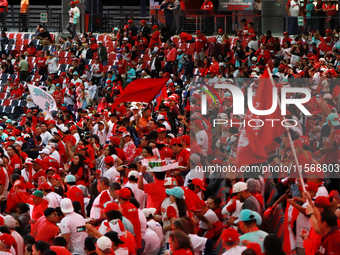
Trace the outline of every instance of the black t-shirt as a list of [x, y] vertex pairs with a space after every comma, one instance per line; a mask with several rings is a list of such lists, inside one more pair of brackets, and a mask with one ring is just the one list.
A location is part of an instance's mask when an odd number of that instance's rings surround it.
[[37, 149], [28, 148], [23, 151], [24, 152], [28, 155], [29, 158], [36, 159], [39, 155], [39, 150]]
[[48, 38], [48, 40], [51, 40], [51, 37], [49, 32], [45, 31], [46, 32], [40, 33], [37, 35], [40, 36], [42, 38]]

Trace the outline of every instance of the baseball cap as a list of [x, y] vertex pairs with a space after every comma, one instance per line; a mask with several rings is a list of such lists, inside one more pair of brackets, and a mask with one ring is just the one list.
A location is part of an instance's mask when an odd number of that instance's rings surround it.
[[76, 179], [74, 175], [67, 175], [65, 178], [65, 183], [76, 182]]
[[0, 241], [7, 246], [12, 246], [15, 242], [15, 240], [13, 236], [9, 234], [5, 233], [0, 236]]
[[302, 144], [306, 145], [310, 145], [310, 139], [306, 136], [300, 136], [299, 138], [302, 142]]
[[188, 145], [190, 145], [190, 137], [188, 135], [184, 135], [179, 138], [186, 143]]
[[112, 165], [114, 164], [114, 160], [112, 156], [106, 156], [104, 160], [105, 163]]
[[153, 217], [155, 214], [155, 212], [158, 210], [155, 208], [146, 208], [142, 209], [142, 211], [147, 219], [150, 215], [150, 213]]
[[169, 189], [164, 190], [166, 191], [166, 194], [175, 196], [177, 198], [182, 199], [184, 195], [184, 190], [182, 188], [178, 187], [173, 187], [175, 188]]
[[255, 242], [252, 242], [247, 245], [247, 249], [252, 249], [255, 253], [257, 255], [262, 255], [262, 252], [260, 244], [259, 244]]
[[214, 158], [216, 159], [212, 160], [212, 163], [222, 165], [223, 163], [221, 159], [219, 158]]
[[115, 193], [119, 195], [121, 197], [125, 199], [130, 199], [131, 197], [131, 192], [129, 188], [123, 187], [125, 188], [123, 188], [120, 190], [116, 190]]
[[38, 158], [37, 158], [32, 161], [32, 162], [36, 163], [40, 165], [42, 164], [42, 160]]
[[118, 233], [114, 231], [111, 231], [105, 234], [105, 236], [109, 238], [112, 242], [120, 244], [124, 244], [124, 242], [123, 241], [119, 239], [119, 237]]
[[233, 188], [231, 189], [233, 189], [233, 193], [238, 193], [242, 191], [244, 191], [248, 189], [247, 184], [244, 182], [236, 182], [238, 183], [234, 184]]
[[191, 183], [198, 186], [204, 191], [206, 190], [204, 187], [204, 185], [203, 180], [202, 180], [198, 178], [193, 178]]
[[50, 151], [49, 150], [45, 148], [46, 149], [44, 149], [41, 151], [39, 151], [39, 154], [45, 154], [49, 155], [50, 153]]
[[176, 178], [172, 177], [168, 177], [166, 178], [165, 179], [163, 187], [164, 186], [177, 186], [178, 184], [178, 182]]
[[172, 145], [181, 144], [181, 140], [178, 138], [173, 138], [172, 140], [171, 138], [170, 145], [171, 146]]
[[129, 179], [132, 175], [133, 176], [138, 179], [139, 177], [139, 172], [134, 170], [133, 170], [129, 172], [128, 177]]
[[157, 128], [156, 132], [157, 130], [157, 133], [163, 132], [166, 132], [166, 128], [162, 127], [158, 128]]
[[55, 179], [61, 181], [61, 178], [59, 174], [55, 174], [50, 178]]
[[60, 205], [61, 211], [64, 213], [70, 213], [74, 211], [73, 205], [71, 200], [69, 198], [65, 198], [61, 200]]
[[42, 190], [50, 190], [53, 188], [46, 182], [45, 182], [41, 184], [39, 188]]
[[223, 241], [228, 242], [233, 242], [239, 240], [239, 235], [237, 231], [233, 228], [228, 228], [223, 231], [222, 236]]
[[103, 208], [102, 213], [107, 213], [107, 212], [115, 210], [119, 210], [119, 207], [117, 203], [115, 202], [109, 202], [104, 204], [104, 210]]
[[316, 207], [325, 208], [329, 208], [331, 205], [331, 203], [328, 197], [322, 196], [320, 196], [316, 198], [314, 202], [314, 203]]
[[61, 130], [61, 132], [65, 133], [69, 130], [68, 129], [67, 127], [63, 127]]
[[110, 137], [110, 139], [112, 143], [114, 146], [118, 146], [120, 143], [120, 139], [117, 137]]
[[303, 145], [301, 140], [299, 139], [295, 140], [293, 142], [294, 147], [297, 148], [303, 148]]
[[130, 132], [126, 131], [127, 132], [124, 132], [122, 137], [131, 136]]
[[317, 192], [318, 190], [318, 185], [316, 183], [312, 182], [307, 182], [305, 185], [305, 187], [307, 191], [312, 191]]
[[339, 118], [338, 114], [334, 113], [330, 113], [327, 117], [326, 121], [327, 120], [328, 122], [328, 120], [332, 122], [330, 123], [334, 126], [340, 125]]
[[158, 115], [156, 120], [158, 121], [161, 120], [165, 120], [166, 119], [164, 115], [160, 114], [161, 115]]
[[87, 150], [88, 148], [83, 145], [79, 145], [78, 147], [77, 145], [76, 152], [76, 153], [80, 152], [82, 150]]
[[73, 76], [77, 76], [78, 74], [78, 72], [74, 72], [73, 75]]
[[34, 198], [41, 197], [41, 199], [44, 195], [43, 192], [39, 190], [35, 190], [31, 196], [29, 197]]
[[244, 209], [240, 211], [239, 217], [235, 222], [236, 225], [239, 221], [245, 222], [244, 221], [256, 220], [256, 224], [259, 226], [261, 225], [262, 221], [261, 215], [256, 212], [248, 209]]

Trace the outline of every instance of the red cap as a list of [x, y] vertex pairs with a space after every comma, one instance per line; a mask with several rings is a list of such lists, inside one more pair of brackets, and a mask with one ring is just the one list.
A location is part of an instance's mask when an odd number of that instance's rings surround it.
[[302, 144], [306, 145], [310, 145], [310, 139], [306, 136], [300, 136], [300, 138], [299, 138], [302, 142]]
[[121, 197], [125, 199], [130, 199], [131, 197], [131, 192], [129, 188], [123, 187], [125, 188], [123, 188], [120, 190], [116, 190], [115, 193], [119, 195]]
[[204, 192], [206, 189], [204, 187], [203, 181], [202, 180], [198, 178], [194, 178], [192, 181], [192, 184], [199, 186]]
[[283, 35], [288, 35], [288, 32], [286, 30], [284, 33], [283, 31]]
[[197, 119], [193, 122], [193, 123], [197, 125], [200, 129], [203, 129], [204, 127], [202, 121], [203, 120]]
[[318, 185], [316, 183], [312, 182], [307, 182], [305, 185], [305, 187], [307, 191], [312, 191], [317, 192], [318, 190]]
[[285, 69], [287, 67], [285, 65], [281, 64], [278, 66], [282, 69]]
[[95, 38], [93, 37], [92, 36], [91, 41], [95, 41]]
[[17, 77], [14, 81], [14, 82], [19, 83], [20, 81], [19, 77], [18, 79]]
[[127, 131], [125, 127], [121, 127], [118, 129], [118, 133], [119, 132], [123, 133]]
[[222, 236], [223, 241], [228, 242], [234, 242], [238, 240], [239, 240], [239, 235], [237, 231], [233, 228], [228, 228], [224, 230]]
[[106, 82], [107, 84], [111, 83], [111, 80], [109, 79], [108, 78]]
[[158, 127], [156, 131], [159, 133], [162, 132], [166, 132], [167, 131], [166, 128], [162, 127], [159, 128]]
[[333, 31], [330, 29], [328, 29], [324, 32], [327, 33], [331, 33]]
[[113, 165], [114, 164], [114, 160], [112, 156], [107, 156], [106, 158], [105, 156], [104, 162], [110, 165]]
[[42, 164], [42, 160], [38, 158], [35, 159], [31, 162], [34, 162], [40, 165]]
[[77, 145], [76, 152], [77, 153], [78, 153], [82, 150], [86, 150], [88, 148], [83, 145], [79, 145], [78, 147]]
[[106, 213], [110, 211], [117, 210], [119, 210], [119, 207], [117, 203], [113, 202], [109, 203], [108, 203], [104, 209], [103, 208], [102, 213]]
[[217, 42], [217, 38], [215, 37], [213, 37], [212, 40], [212, 42]]
[[56, 121], [55, 120], [51, 120], [47, 122], [48, 126], [50, 124], [56, 125]]
[[61, 111], [67, 111], [67, 108], [64, 106], [62, 106], [61, 109]]
[[41, 190], [52, 190], [52, 187], [46, 182], [45, 182], [41, 184], [39, 188]]
[[165, 179], [163, 187], [164, 186], [177, 186], [178, 184], [178, 182], [176, 178], [172, 177], [168, 177], [166, 178]]
[[201, 34], [201, 32], [202, 31], [198, 30], [197, 29], [196, 34]]
[[75, 2], [73, 1], [71, 1], [70, 4], [71, 5], [75, 4]]
[[58, 170], [54, 167], [50, 167], [45, 171], [47, 172], [48, 171], [52, 171], [56, 173], [57, 171]]
[[188, 145], [190, 145], [190, 137], [188, 135], [184, 135], [181, 137], [179, 138], [186, 143]]
[[155, 25], [151, 28], [154, 29], [158, 29], [158, 25]]
[[328, 197], [322, 196], [320, 196], [316, 198], [314, 202], [315, 206], [318, 207], [323, 208], [325, 209], [330, 207], [331, 205], [331, 203]]
[[166, 78], [170, 77], [170, 73], [169, 72], [165, 72], [163, 75], [164, 78]]
[[113, 145], [115, 146], [119, 146], [120, 142], [120, 139], [117, 137], [110, 137], [110, 139]]
[[221, 159], [219, 158], [214, 158], [216, 159], [212, 160], [212, 163], [222, 165], [223, 163]]
[[262, 255], [262, 252], [261, 247], [258, 243], [254, 242], [252, 242], [247, 245], [247, 249], [252, 249], [255, 253], [257, 255]]
[[66, 76], [66, 72], [63, 72], [59, 75], [62, 76]]
[[61, 181], [61, 178], [59, 174], [55, 174], [50, 178], [55, 179]]
[[128, 20], [128, 23], [133, 23], [133, 20], [129, 19], [131, 20]]
[[170, 145], [171, 146], [172, 145], [181, 144], [181, 140], [178, 138], [173, 138], [172, 140], [171, 138]]
[[73, 125], [68, 129], [71, 130], [77, 130], [77, 127], [74, 125]]
[[218, 33], [222, 33], [223, 31], [222, 27], [221, 29], [220, 27], [218, 30]]
[[293, 144], [295, 148], [303, 148], [303, 145], [301, 140], [299, 139], [298, 139], [294, 141]]
[[300, 70], [296, 72], [298, 73], [298, 74], [302, 76], [304, 76], [304, 72], [301, 70]]
[[146, 23], [146, 21], [145, 20], [141, 20], [140, 23]]
[[6, 80], [8, 81], [12, 81], [12, 78], [10, 77]]
[[7, 246], [12, 246], [15, 242], [15, 240], [13, 236], [9, 234], [5, 233], [0, 236], [0, 241]]

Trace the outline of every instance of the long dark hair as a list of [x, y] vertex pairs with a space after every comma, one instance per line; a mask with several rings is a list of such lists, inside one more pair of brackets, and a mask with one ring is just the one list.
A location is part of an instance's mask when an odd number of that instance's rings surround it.
[[72, 161], [71, 165], [69, 169], [69, 172], [73, 175], [77, 174], [78, 171], [82, 166], [83, 170], [83, 174], [82, 179], [85, 175], [84, 160], [84, 156], [83, 156], [80, 154], [76, 154], [73, 156], [78, 156], [79, 158], [79, 162], [76, 166], [73, 161]]
[[284, 255], [284, 253], [282, 249], [282, 243], [280, 239], [275, 235], [273, 234], [269, 234], [264, 240], [263, 246], [265, 251], [264, 254], [267, 255]]
[[170, 233], [170, 237], [172, 240], [175, 239], [177, 240], [178, 246], [178, 250], [182, 249], [189, 250], [194, 254], [193, 248], [191, 244], [190, 238], [184, 232], [176, 230], [177, 231], [173, 231], [175, 232]]
[[184, 199], [182, 197], [182, 199], [175, 197], [176, 199], [176, 204], [178, 208], [179, 213], [179, 217], [186, 217], [187, 215], [187, 207]]

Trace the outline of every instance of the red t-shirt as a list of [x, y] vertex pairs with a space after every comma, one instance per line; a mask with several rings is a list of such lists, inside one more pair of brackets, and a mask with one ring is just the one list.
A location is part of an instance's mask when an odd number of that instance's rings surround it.
[[181, 40], [184, 42], [190, 41], [194, 38], [189, 34], [184, 32], [183, 31], [180, 35]]
[[83, 192], [78, 188], [79, 187], [73, 186], [65, 193], [66, 197], [70, 199], [73, 202], [78, 201], [80, 204], [83, 212], [84, 204], [84, 196]]
[[76, 145], [76, 138], [72, 135], [68, 135], [66, 136], [61, 140], [66, 144], [67, 142], [71, 142], [72, 146], [72, 147]]
[[18, 168], [21, 169], [22, 169], [22, 162], [19, 156], [15, 154], [14, 156], [10, 157], [10, 159], [9, 166], [10, 166], [14, 169]]
[[59, 246], [50, 246], [50, 249], [56, 252], [57, 255], [71, 255], [73, 254], [69, 252], [65, 247]]
[[202, 37], [197, 37], [195, 41], [196, 49], [197, 53], [201, 53], [200, 52], [204, 51], [205, 47], [205, 46], [208, 42], [207, 38], [204, 36], [200, 36]]
[[318, 255], [329, 254], [339, 254], [340, 246], [340, 241], [339, 243], [340, 235], [340, 230], [336, 228], [332, 230], [322, 238], [322, 242]]
[[131, 222], [134, 227], [135, 238], [136, 242], [137, 248], [138, 249], [142, 247], [142, 245], [141, 240], [142, 242], [141, 233], [141, 227], [139, 218], [138, 213], [138, 209], [131, 203], [127, 201], [122, 204], [121, 203], [121, 207], [123, 212], [123, 216], [127, 218]]
[[42, 165], [43, 163], [42, 168], [45, 170], [47, 170], [48, 167], [53, 167], [57, 169], [59, 169], [59, 164], [57, 160], [56, 159], [49, 156], [48, 156], [43, 159], [42, 160]]
[[147, 208], [155, 208], [157, 209], [156, 214], [160, 214], [161, 210], [161, 204], [163, 201], [167, 196], [165, 192], [164, 181], [165, 180], [155, 180], [155, 182], [154, 183], [146, 184], [144, 186], [144, 192], [148, 194], [147, 201]]
[[33, 236], [37, 242], [39, 240], [52, 244], [54, 238], [58, 235], [59, 229], [57, 226], [48, 220], [47, 220], [45, 216], [41, 216], [34, 225], [34, 227], [32, 231]]
[[181, 249], [179, 250], [178, 250], [172, 253], [174, 255], [193, 255], [193, 253], [188, 249]]
[[116, 64], [118, 67], [118, 72], [120, 75], [125, 74], [127, 63], [125, 59], [123, 59], [121, 60], [119, 62], [119, 59], [116, 63]]
[[[327, 153], [325, 155], [325, 164], [334, 164], [338, 163], [339, 155], [339, 149], [338, 149], [340, 142], [340, 129], [337, 129], [335, 132], [334, 136], [335, 138], [336, 148], [331, 151], [327, 151]], [[329, 145], [329, 141], [327, 145], [327, 143], [323, 144], [324, 147], [327, 147]], [[331, 134], [330, 135], [331, 137]]]
[[190, 153], [189, 151], [185, 149], [181, 149], [177, 156], [176, 157], [177, 163], [178, 161], [179, 166], [187, 167], [187, 164], [190, 157]]
[[39, 69], [46, 69], [47, 67], [47, 65], [45, 64], [47, 60], [47, 58], [43, 57], [38, 57], [37, 62], [36, 62], [39, 67]]
[[20, 90], [19, 88], [15, 90], [11, 90], [11, 92], [10, 96], [12, 99], [17, 98], [21, 96], [22, 96], [22, 93], [23, 95], [21, 88]]
[[39, 177], [44, 176], [45, 178], [47, 177], [45, 172], [46, 171], [42, 169], [40, 170], [34, 174], [32, 179], [33, 179], [34, 182], [38, 183]]

